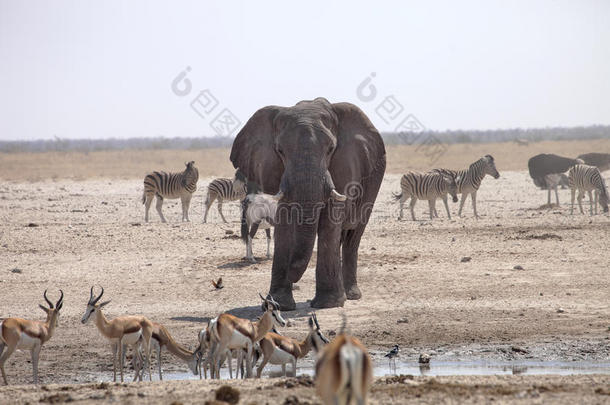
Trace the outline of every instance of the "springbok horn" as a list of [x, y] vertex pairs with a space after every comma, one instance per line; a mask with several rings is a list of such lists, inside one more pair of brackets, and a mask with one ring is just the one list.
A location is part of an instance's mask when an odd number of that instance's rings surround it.
[[45, 290], [43, 295], [45, 300], [48, 304], [51, 310], [52, 308], [53, 310], [54, 306], [48, 298], [47, 295], [47, 290]]
[[332, 189], [331, 192], [331, 197], [336, 200], [339, 201], [346, 201], [347, 197], [346, 196], [339, 193], [334, 189]]
[[60, 289], [61, 296], [60, 297], [56, 304], [56, 309], [60, 310], [63, 304], [63, 301], [64, 295], [63, 291]]
[[319, 323], [318, 322], [316, 313], [314, 311], [313, 316], [313, 317], [316, 327], [318, 328], [316, 329], [320, 329]]
[[266, 301], [268, 300], [264, 298], [260, 292], [258, 293], [260, 298], [264, 301]]
[[[100, 295], [91, 302], [92, 305], [94, 305], [100, 300], [104, 293], [104, 289], [101, 285], [100, 288], [101, 286], [101, 291]], [[92, 288], [93, 290], [93, 287]]]

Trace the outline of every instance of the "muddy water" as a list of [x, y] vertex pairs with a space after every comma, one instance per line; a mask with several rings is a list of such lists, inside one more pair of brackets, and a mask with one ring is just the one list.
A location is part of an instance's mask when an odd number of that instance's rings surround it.
[[[610, 362], [584, 361], [567, 362], [563, 361], [530, 361], [526, 360], [514, 361], [432, 361], [427, 365], [421, 365], [415, 362], [397, 362], [391, 366], [386, 362], [377, 362], [374, 366], [374, 376], [381, 376], [398, 375], [431, 376], [478, 375], [568, 375], [601, 374], [610, 375]], [[165, 380], [195, 380], [200, 378], [189, 372], [170, 371], [163, 374]], [[281, 366], [272, 366], [265, 369], [262, 377], [278, 377], [282, 376]], [[297, 375], [314, 375], [313, 363], [307, 362], [297, 368]], [[110, 381], [113, 373], [104, 373], [93, 376], [95, 381]], [[227, 367], [221, 369], [221, 379], [228, 379], [230, 374]], [[153, 379], [157, 381], [158, 375], [153, 373]], [[287, 366], [288, 371], [291, 375], [291, 367]], [[145, 377], [145, 381], [149, 378]]]

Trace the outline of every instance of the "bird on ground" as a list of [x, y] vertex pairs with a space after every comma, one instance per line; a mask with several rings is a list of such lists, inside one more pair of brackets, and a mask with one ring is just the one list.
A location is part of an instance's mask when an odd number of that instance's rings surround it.
[[222, 279], [222, 277], [220, 277], [216, 282], [212, 280], [211, 281], [211, 282], [214, 287], [214, 288], [218, 290], [223, 288], [224, 287]]
[[398, 355], [399, 351], [399, 347], [398, 345], [394, 345], [394, 346], [388, 353], [384, 355], [385, 358], [386, 356], [389, 360], [390, 366], [393, 362], [395, 366], [395, 359]]

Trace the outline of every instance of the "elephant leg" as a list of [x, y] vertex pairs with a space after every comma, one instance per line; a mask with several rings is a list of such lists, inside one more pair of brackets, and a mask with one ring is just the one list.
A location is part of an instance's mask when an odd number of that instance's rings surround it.
[[248, 234], [247, 243], [247, 250], [246, 259], [253, 263], [256, 263], [256, 259], [254, 258], [252, 245], [252, 241], [254, 237], [255, 236], [259, 226], [259, 223], [253, 223]]
[[347, 300], [356, 300], [361, 298], [361, 292], [357, 284], [357, 272], [358, 250], [362, 235], [366, 225], [362, 224], [355, 229], [342, 231], [342, 267], [344, 290], [345, 288]]
[[[311, 302], [311, 307], [320, 308], [342, 307], [346, 299], [343, 276], [343, 272], [341, 268], [340, 254], [341, 236], [341, 223], [333, 219], [328, 207], [321, 211], [318, 227], [318, 256], [316, 266], [316, 294], [314, 298]], [[357, 256], [354, 253], [357, 249], [360, 238], [358, 237], [352, 247], [353, 262], [349, 272], [353, 273], [353, 278], [349, 281], [355, 287], [352, 291], [352, 296], [359, 298], [360, 293], [355, 282], [355, 277]]]

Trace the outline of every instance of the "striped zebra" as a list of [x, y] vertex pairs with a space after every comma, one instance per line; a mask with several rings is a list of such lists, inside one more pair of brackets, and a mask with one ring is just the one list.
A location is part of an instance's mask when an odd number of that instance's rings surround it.
[[246, 193], [246, 188], [244, 183], [238, 184], [234, 184], [234, 179], [226, 178], [217, 178], [208, 185], [207, 191], [207, 195], [205, 203], [205, 209], [203, 223], [207, 221], [208, 212], [215, 200], [218, 200], [217, 209], [224, 223], [228, 223], [222, 212], [222, 203], [225, 201], [232, 201], [245, 199]]
[[[606, 214], [608, 211], [608, 204], [609, 198], [605, 182], [597, 167], [580, 164], [571, 168], [568, 173], [569, 185], [571, 189], [571, 209], [570, 214], [573, 215], [575, 194], [578, 189], [578, 203], [581, 214], [585, 214], [582, 207], [582, 200], [585, 191], [588, 192], [590, 203], [590, 215], [593, 215], [593, 205], [595, 205], [595, 214], [597, 215], [598, 211], [597, 204], [601, 205]], [[592, 193], [595, 189], [595, 200], [593, 202]]]
[[457, 193], [462, 194], [459, 207], [458, 214], [461, 217], [463, 206], [468, 195], [471, 195], [473, 209], [475, 218], [479, 218], [477, 213], [476, 204], [476, 195], [483, 179], [487, 175], [493, 176], [497, 180], [500, 176], [495, 166], [495, 162], [493, 156], [489, 155], [488, 154], [471, 164], [468, 169], [461, 170], [439, 169], [434, 169], [433, 171], [444, 174], [450, 175], [456, 178], [457, 188]]
[[156, 207], [162, 222], [167, 222], [162, 212], [162, 206], [164, 198], [171, 199], [175, 199], [180, 198], [182, 203], [182, 221], [189, 221], [188, 212], [192, 195], [196, 190], [199, 174], [194, 161], [185, 163], [186, 167], [184, 171], [179, 173], [155, 172], [146, 175], [144, 182], [144, 190], [142, 199], [142, 203], [145, 204], [145, 222], [148, 222], [149, 216], [149, 209], [155, 194], [157, 198]]
[[238, 168], [233, 179], [225, 178], [219, 178], [212, 181], [208, 186], [207, 196], [204, 204], [205, 206], [204, 218], [203, 222], [206, 223], [209, 209], [215, 200], [218, 200], [217, 209], [224, 223], [228, 223], [227, 222], [222, 212], [222, 203], [225, 201], [243, 200], [247, 194], [255, 194], [259, 192], [260, 188], [256, 183], [249, 181], [241, 171]]
[[411, 196], [411, 201], [409, 207], [411, 212], [412, 220], [415, 221], [414, 206], [418, 200], [428, 200], [430, 219], [433, 219], [434, 208], [434, 204], [437, 198], [441, 198], [443, 200], [449, 219], [451, 218], [447, 200], [447, 193], [451, 194], [454, 202], [457, 202], [457, 189], [456, 178], [452, 176], [439, 173], [425, 173], [409, 172], [401, 177], [401, 194], [394, 194], [394, 198], [400, 202], [400, 209], [399, 220], [403, 219], [403, 207], [406, 200]]

